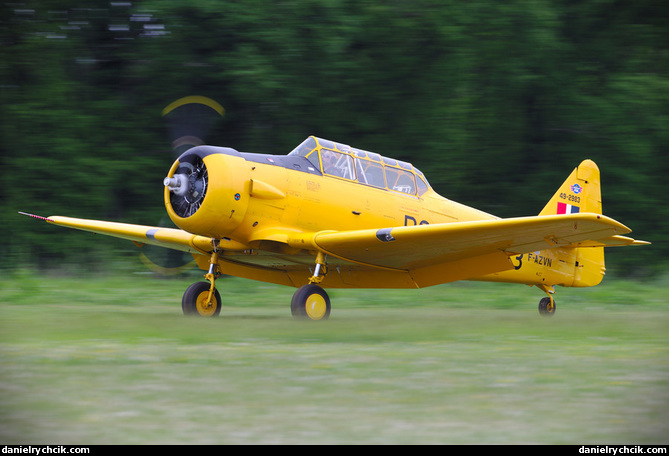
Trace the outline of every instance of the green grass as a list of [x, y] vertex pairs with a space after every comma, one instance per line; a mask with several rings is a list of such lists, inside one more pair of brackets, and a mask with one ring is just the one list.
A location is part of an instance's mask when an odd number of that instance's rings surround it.
[[534, 287], [463, 282], [420, 290], [331, 290], [333, 309], [329, 322], [293, 322], [289, 308], [293, 289], [236, 279], [218, 281], [225, 308], [217, 319], [184, 318], [180, 311], [181, 294], [195, 278], [166, 280], [138, 274], [103, 277], [32, 277], [24, 272], [0, 279], [0, 442], [23, 444], [415, 444], [545, 444], [666, 444], [669, 439], [669, 310], [666, 279], [644, 283], [612, 280], [592, 289], [557, 289], [557, 314], [551, 318], [539, 317], [536, 306], [543, 293]]

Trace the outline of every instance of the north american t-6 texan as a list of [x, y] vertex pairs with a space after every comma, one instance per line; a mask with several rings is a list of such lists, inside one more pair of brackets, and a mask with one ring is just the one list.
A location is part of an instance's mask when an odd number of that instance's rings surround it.
[[57, 216], [37, 217], [52, 224], [125, 239], [140, 245], [150, 244], [191, 253], [206, 280], [189, 286], [182, 297], [183, 314], [210, 317], [220, 314], [222, 303], [215, 279], [227, 275], [296, 287], [290, 310], [295, 319], [320, 320], [329, 318], [331, 307], [325, 288], [420, 288], [462, 280], [505, 282], [535, 286], [547, 294], [539, 301], [539, 313], [550, 316], [555, 312], [554, 287], [591, 287], [600, 283], [605, 273], [604, 252], [605, 247], [649, 244], [626, 236], [631, 230], [617, 221], [603, 215], [599, 169], [592, 160], [583, 160], [569, 175], [537, 216], [500, 218], [438, 195], [421, 172], [409, 163], [311, 135], [287, 155], [244, 153], [231, 148], [200, 145], [184, 151], [170, 168], [163, 182], [165, 208], [178, 229]]

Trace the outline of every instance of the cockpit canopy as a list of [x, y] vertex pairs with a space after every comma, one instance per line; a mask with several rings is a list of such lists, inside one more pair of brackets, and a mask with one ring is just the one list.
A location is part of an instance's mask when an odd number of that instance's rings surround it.
[[409, 163], [381, 156], [379, 154], [350, 147], [350, 146], [311, 136], [288, 154], [307, 158], [312, 164], [324, 174], [358, 182], [362, 184], [416, 196], [420, 196], [428, 190], [429, 186], [423, 174]]

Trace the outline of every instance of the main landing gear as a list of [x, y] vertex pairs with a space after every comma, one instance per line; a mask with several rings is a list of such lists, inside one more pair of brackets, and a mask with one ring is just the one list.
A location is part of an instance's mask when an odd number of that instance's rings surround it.
[[543, 285], [539, 287], [548, 295], [540, 300], [538, 308], [540, 315], [545, 316], [551, 316], [555, 313], [556, 307], [555, 301], [553, 295], [555, 291], [553, 286], [547, 286]]
[[207, 282], [197, 282], [188, 287], [183, 296], [182, 301], [182, 310], [184, 315], [192, 315], [206, 317], [214, 317], [219, 315], [222, 307], [222, 302], [219, 292], [214, 288], [212, 296], [211, 291], [211, 285]]
[[329, 318], [331, 307], [329, 298], [327, 294], [318, 284], [321, 283], [327, 271], [325, 256], [319, 252], [316, 259], [316, 264], [313, 276], [309, 279], [309, 283], [299, 288], [293, 296], [291, 303], [291, 313], [296, 320], [313, 320], [311, 321], [325, 320]]
[[[291, 313], [296, 320], [308, 320], [315, 321], [328, 319], [331, 308], [328, 295], [318, 284], [322, 281], [327, 271], [324, 254], [318, 253], [314, 274], [309, 280], [309, 284], [301, 287], [294, 294], [291, 303]], [[218, 254], [215, 250], [211, 256], [209, 269], [205, 277], [209, 282], [198, 282], [193, 284], [185, 291], [182, 301], [182, 310], [185, 315], [190, 315], [206, 317], [214, 317], [219, 315], [222, 305], [221, 297], [215, 286], [215, 281], [220, 275], [218, 268]]]
[[211, 257], [209, 269], [205, 277], [210, 282], [197, 282], [188, 287], [182, 298], [182, 310], [185, 315], [191, 315], [207, 317], [211, 317], [218, 316], [221, 310], [222, 304], [221, 298], [219, 293], [215, 287], [215, 279], [221, 276], [217, 269], [218, 258], [218, 254], [215, 250]]

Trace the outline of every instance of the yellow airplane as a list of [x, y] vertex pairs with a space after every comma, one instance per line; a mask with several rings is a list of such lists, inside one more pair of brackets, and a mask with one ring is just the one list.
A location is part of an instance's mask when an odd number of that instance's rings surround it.
[[598, 285], [604, 276], [604, 247], [649, 244], [624, 236], [632, 230], [602, 213], [599, 169], [593, 161], [585, 160], [572, 172], [537, 216], [503, 219], [444, 198], [432, 189], [423, 174], [411, 164], [339, 143], [311, 136], [287, 155], [246, 154], [230, 148], [202, 145], [188, 149], [175, 161], [164, 180], [164, 202], [170, 218], [181, 229], [175, 229], [55, 216], [37, 217], [56, 225], [127, 239], [140, 245], [151, 244], [191, 253], [208, 281], [195, 283], [186, 290], [182, 300], [182, 312], [208, 317], [218, 315], [223, 303], [214, 283], [221, 274], [297, 287], [290, 306], [295, 319], [322, 320], [330, 317], [330, 300], [323, 288], [419, 288], [461, 280], [508, 282], [537, 286], [547, 294], [539, 303], [540, 314], [551, 315], [555, 312], [554, 286], [583, 287]]

